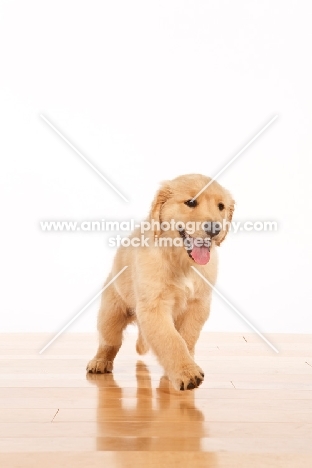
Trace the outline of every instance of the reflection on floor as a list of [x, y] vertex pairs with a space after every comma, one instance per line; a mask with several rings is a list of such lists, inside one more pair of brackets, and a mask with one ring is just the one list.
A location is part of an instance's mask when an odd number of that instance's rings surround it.
[[203, 333], [196, 349], [196, 360], [205, 372], [205, 380], [200, 388], [192, 391], [179, 392], [173, 389], [162, 369], [151, 354], [139, 360], [135, 352], [135, 335], [128, 334], [116, 360], [113, 374], [97, 375], [85, 374], [85, 365], [96, 349], [96, 334], [65, 334], [40, 356], [38, 352], [51, 337], [44, 334], [0, 335], [0, 466], [9, 467], [103, 467], [228, 467], [312, 467], [312, 340], [310, 335], [270, 335], [270, 340], [281, 352], [276, 354], [253, 334], [232, 334]]

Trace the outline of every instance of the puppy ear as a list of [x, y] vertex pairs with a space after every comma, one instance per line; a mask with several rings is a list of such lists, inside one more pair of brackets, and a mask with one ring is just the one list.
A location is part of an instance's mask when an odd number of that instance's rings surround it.
[[229, 230], [230, 224], [231, 223], [235, 208], [235, 201], [233, 200], [231, 200], [230, 204], [227, 210], [227, 216], [225, 229], [223, 237], [219, 239], [216, 243], [219, 247], [222, 242], [223, 242], [227, 235]]
[[164, 182], [161, 187], [156, 194], [151, 207], [149, 218], [150, 222], [154, 228], [154, 233], [155, 237], [159, 237], [161, 233], [160, 225], [161, 223], [161, 211], [162, 207], [167, 200], [171, 197], [172, 193], [168, 182]]

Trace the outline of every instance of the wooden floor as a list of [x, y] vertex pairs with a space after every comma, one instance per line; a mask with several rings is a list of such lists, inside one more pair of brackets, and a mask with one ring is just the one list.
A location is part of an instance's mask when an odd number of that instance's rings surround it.
[[173, 389], [152, 354], [139, 359], [134, 348], [135, 336], [129, 333], [115, 362], [114, 374], [98, 375], [86, 375], [85, 366], [96, 350], [96, 334], [63, 334], [42, 356], [37, 353], [52, 337], [46, 334], [21, 334], [0, 335], [0, 467], [84, 467], [88, 468], [99, 467], [231, 467], [249, 468], [266, 467], [312, 467], [312, 335], [268, 335], [269, 339], [281, 352], [277, 355], [254, 334], [202, 334], [196, 353], [196, 360], [205, 372], [205, 381], [198, 390], [178, 392]]

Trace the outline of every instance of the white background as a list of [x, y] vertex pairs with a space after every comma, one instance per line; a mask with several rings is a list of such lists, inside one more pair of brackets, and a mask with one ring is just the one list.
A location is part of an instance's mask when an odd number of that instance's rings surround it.
[[[279, 118], [240, 157], [218, 180], [232, 192], [237, 203], [235, 220], [277, 220], [278, 233], [233, 233], [220, 248], [220, 270], [217, 287], [261, 332], [312, 332], [311, 303], [311, 156], [312, 138], [311, 5], [310, 1], [156, 1], [4, 1], [0, 2], [1, 81], [0, 100], [1, 282], [0, 331], [58, 331], [100, 290], [110, 267], [114, 251], [107, 247], [107, 235], [102, 233], [42, 233], [39, 224], [41, 220], [139, 219], [145, 217], [160, 181], [185, 173], [202, 173], [213, 176], [277, 113]], [[213, 331], [241, 331], [249, 328], [215, 295], [206, 329]], [[42, 112], [112, 182], [130, 199], [128, 204], [118, 197], [39, 116]], [[71, 326], [70, 331], [94, 331], [96, 326], [98, 300]]]

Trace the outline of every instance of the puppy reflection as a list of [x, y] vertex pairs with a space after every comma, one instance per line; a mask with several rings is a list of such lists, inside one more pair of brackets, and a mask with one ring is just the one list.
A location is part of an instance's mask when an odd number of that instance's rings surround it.
[[[173, 390], [166, 376], [161, 378], [156, 392], [152, 389], [150, 373], [146, 365], [139, 361], [136, 366], [137, 389], [131, 394], [131, 388], [123, 389], [116, 383], [112, 374], [87, 374], [87, 380], [98, 386], [97, 433], [96, 449], [100, 451], [201, 451], [201, 438], [209, 435], [203, 426], [204, 418], [203, 414], [194, 404], [194, 392], [188, 391], [183, 393]], [[213, 460], [215, 455], [211, 454]]]

